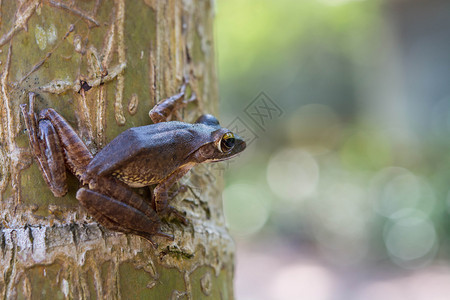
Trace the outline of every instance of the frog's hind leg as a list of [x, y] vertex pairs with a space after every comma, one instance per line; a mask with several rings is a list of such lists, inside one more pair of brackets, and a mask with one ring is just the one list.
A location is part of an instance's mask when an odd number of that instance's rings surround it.
[[91, 153], [78, 135], [66, 120], [52, 108], [43, 109], [39, 114], [39, 122], [45, 120], [49, 120], [57, 132], [60, 142], [64, 151], [64, 155], [67, 164], [73, 174], [80, 178], [85, 171], [86, 167], [93, 158]]
[[[161, 222], [159, 216], [147, 201], [119, 181], [112, 178], [105, 178], [101, 177], [89, 182], [89, 187], [81, 188], [77, 193], [76, 197], [87, 210], [93, 214], [96, 219], [107, 227], [116, 230], [124, 232], [131, 232], [142, 236], [148, 239], [153, 235], [159, 235], [173, 240], [173, 236], [164, 233], [160, 231], [160, 226]], [[114, 221], [114, 224], [118, 224], [119, 228], [111, 228], [111, 221], [108, 225], [101, 222], [106, 219]]]
[[93, 217], [102, 225], [112, 230], [140, 235], [148, 240], [155, 246], [155, 244], [152, 239], [152, 236], [157, 235], [166, 237], [173, 240], [173, 236], [160, 231], [160, 221], [155, 212], [151, 213], [138, 209], [104, 194], [85, 188], [80, 188], [77, 193], [76, 197]]
[[66, 173], [62, 148], [56, 131], [49, 120], [44, 120], [37, 122], [34, 112], [34, 94], [30, 92], [29, 99], [29, 109], [27, 112], [27, 105], [25, 104], [20, 105], [21, 110], [24, 118], [29, 138], [31, 148], [45, 181], [53, 193], [55, 197], [63, 197], [67, 192]]

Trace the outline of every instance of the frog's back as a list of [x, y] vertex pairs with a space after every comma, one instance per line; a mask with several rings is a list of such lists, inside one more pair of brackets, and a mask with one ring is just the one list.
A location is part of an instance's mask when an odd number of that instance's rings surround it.
[[155, 183], [163, 179], [182, 164], [186, 151], [190, 151], [188, 148], [194, 138], [190, 129], [194, 125], [181, 122], [163, 122], [160, 123], [128, 129], [115, 138], [98, 153], [90, 163], [87, 168], [88, 173], [104, 176], [112, 175], [124, 181], [129, 184], [132, 180], [142, 182], [142, 185], [147, 185]]

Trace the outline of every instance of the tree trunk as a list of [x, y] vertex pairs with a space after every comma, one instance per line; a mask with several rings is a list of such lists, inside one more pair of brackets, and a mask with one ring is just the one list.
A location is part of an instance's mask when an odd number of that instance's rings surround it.
[[125, 129], [151, 123], [147, 113], [160, 100], [176, 93], [186, 77], [199, 99], [183, 111], [184, 120], [190, 122], [203, 113], [216, 113], [217, 95], [212, 36], [213, 2], [200, 0], [168, 1], [147, 0], [141, 1], [130, 0], [100, 1], [23, 0], [1, 2], [0, 19], [0, 117], [0, 199], [1, 203], [0, 262], [0, 292], [3, 299], [57, 299], [61, 298], [146, 299], [233, 299], [232, 278], [234, 245], [225, 228], [220, 196], [221, 183], [211, 166], [199, 166], [186, 175], [182, 182], [189, 187], [171, 203], [181, 211], [186, 212], [190, 224], [186, 226], [163, 222], [163, 231], [174, 233], [175, 241], [154, 237], [159, 246], [155, 250], [148, 241], [138, 236], [109, 231], [98, 225], [84, 210], [75, 198], [78, 182], [75, 177], [69, 176], [69, 194], [62, 198], [55, 198], [46, 185], [31, 153], [19, 105], [27, 102], [28, 91], [37, 92], [36, 111], [50, 106], [66, 118], [94, 154]]

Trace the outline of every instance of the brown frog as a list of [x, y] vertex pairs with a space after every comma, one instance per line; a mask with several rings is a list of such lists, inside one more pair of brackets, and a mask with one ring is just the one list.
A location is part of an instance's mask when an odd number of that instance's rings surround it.
[[[176, 121], [163, 121], [179, 106], [184, 104], [184, 88], [180, 93], [159, 103], [150, 113], [155, 124], [128, 129], [116, 137], [93, 157], [89, 150], [66, 120], [53, 109], [49, 108], [42, 110], [37, 117], [34, 112], [35, 93], [29, 93], [29, 110], [26, 104], [21, 105], [32, 150], [46, 183], [56, 197], [62, 197], [67, 193], [66, 168], [80, 180], [82, 186], [77, 192], [76, 197], [87, 211], [102, 225], [113, 230], [140, 235], [152, 242], [152, 236], [157, 235], [173, 239], [172, 235], [162, 232], [160, 228], [160, 216], [172, 213], [185, 224], [185, 217], [169, 204], [168, 190], [195, 165], [205, 162], [216, 162], [232, 158], [244, 150], [247, 145], [240, 137], [220, 125], [217, 119], [211, 115], [203, 115], [193, 124]], [[142, 187], [155, 185], [151, 204], [128, 187]]]

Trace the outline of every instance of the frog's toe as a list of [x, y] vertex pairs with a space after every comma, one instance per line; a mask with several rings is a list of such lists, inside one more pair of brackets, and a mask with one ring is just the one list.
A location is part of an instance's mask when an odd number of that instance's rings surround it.
[[178, 194], [182, 194], [186, 192], [188, 190], [188, 186], [184, 184], [180, 184], [176, 191], [171, 194], [168, 199], [169, 202], [175, 198]]
[[172, 241], [174, 241], [174, 236], [166, 233], [159, 231], [158, 232], [150, 234], [144, 233], [139, 233], [139, 235], [140, 235], [148, 241], [150, 242], [154, 249], [157, 249], [158, 247], [158, 243], [157, 243], [153, 240], [153, 236], [158, 235], [156, 236], [161, 236], [168, 239]]
[[173, 215], [174, 218], [184, 225], [188, 225], [189, 224], [188, 220], [182, 213], [172, 206], [168, 206], [167, 211], [167, 215]]
[[158, 248], [158, 243], [154, 242], [151, 236], [152, 235], [150, 235], [139, 233], [139, 235], [147, 240], [152, 246], [155, 250]]
[[155, 233], [155, 235], [161, 236], [171, 240], [174, 241], [174, 236], [170, 234], [165, 233], [160, 231], [160, 232]]

